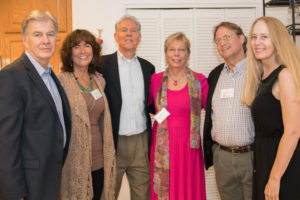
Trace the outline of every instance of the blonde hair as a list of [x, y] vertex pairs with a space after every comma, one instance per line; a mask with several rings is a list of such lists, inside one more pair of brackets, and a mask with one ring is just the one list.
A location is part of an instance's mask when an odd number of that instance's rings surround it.
[[[251, 48], [251, 36], [255, 25], [258, 21], [262, 21], [266, 24], [269, 31], [270, 37], [274, 46], [276, 53], [276, 57], [275, 55], [276, 62], [287, 67], [291, 73], [298, 92], [296, 93], [300, 94], [300, 53], [293, 41], [291, 37], [285, 27], [281, 22], [281, 21], [273, 17], [261, 17], [256, 19], [252, 25], [248, 39], [248, 42], [247, 46], [248, 50], [247, 55], [247, 66], [246, 75], [242, 97], [241, 102], [249, 106], [251, 105], [256, 95], [261, 79], [263, 71], [261, 61], [257, 60]], [[299, 95], [297, 95], [297, 100], [299, 100]]]
[[189, 40], [183, 32], [177, 32], [175, 33], [174, 33], [168, 36], [165, 41], [164, 45], [164, 49], [165, 53], [166, 53], [171, 43], [176, 40], [178, 41], [182, 41], [186, 47], [186, 48], [188, 52], [189, 55], [191, 51], [190, 48], [190, 42]]

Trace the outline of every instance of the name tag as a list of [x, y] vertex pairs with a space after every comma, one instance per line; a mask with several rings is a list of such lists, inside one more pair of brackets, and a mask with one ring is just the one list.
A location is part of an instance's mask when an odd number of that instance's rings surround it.
[[154, 117], [154, 118], [159, 124], [163, 122], [170, 114], [165, 108], [162, 108]]
[[102, 95], [99, 90], [100, 89], [96, 89], [92, 91], [91, 94], [95, 100], [97, 100], [101, 98], [102, 96]]
[[221, 92], [220, 98], [223, 99], [229, 98], [233, 98], [234, 96], [234, 88], [229, 88], [227, 89], [222, 89]]

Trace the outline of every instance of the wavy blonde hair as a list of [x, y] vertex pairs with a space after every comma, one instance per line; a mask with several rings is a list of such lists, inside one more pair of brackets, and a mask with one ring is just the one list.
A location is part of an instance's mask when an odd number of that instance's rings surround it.
[[257, 60], [255, 56], [251, 47], [251, 38], [254, 26], [258, 21], [262, 21], [266, 24], [269, 31], [270, 37], [274, 46], [276, 53], [276, 60], [280, 65], [284, 65], [288, 68], [291, 73], [297, 89], [298, 93], [297, 100], [299, 100], [300, 88], [300, 53], [282, 22], [274, 17], [264, 17], [257, 18], [253, 23], [249, 34], [247, 46], [248, 49], [247, 54], [247, 66], [246, 75], [242, 97], [241, 102], [249, 106], [251, 105], [256, 95], [261, 79], [263, 71], [261, 60]]

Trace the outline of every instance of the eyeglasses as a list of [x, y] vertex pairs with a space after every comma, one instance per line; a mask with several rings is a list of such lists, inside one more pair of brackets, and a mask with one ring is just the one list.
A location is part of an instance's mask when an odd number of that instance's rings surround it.
[[184, 48], [177, 48], [179, 49], [173, 48], [168, 49], [169, 52], [174, 53], [177, 51], [180, 53], [183, 53], [187, 50]]
[[231, 39], [231, 35], [225, 35], [221, 38], [217, 38], [215, 41], [215, 42], [218, 46], [220, 44], [222, 40], [225, 41], [229, 41]]

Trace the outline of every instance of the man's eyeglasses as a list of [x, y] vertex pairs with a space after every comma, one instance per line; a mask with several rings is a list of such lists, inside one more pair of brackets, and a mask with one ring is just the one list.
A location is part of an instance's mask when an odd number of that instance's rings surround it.
[[231, 37], [230, 35], [225, 35], [221, 38], [217, 38], [215, 41], [215, 42], [218, 46], [220, 44], [222, 40], [224, 41], [228, 41], [232, 38]]

